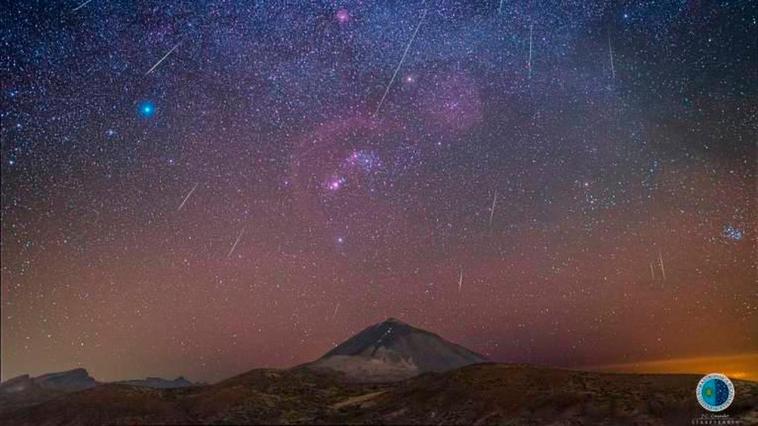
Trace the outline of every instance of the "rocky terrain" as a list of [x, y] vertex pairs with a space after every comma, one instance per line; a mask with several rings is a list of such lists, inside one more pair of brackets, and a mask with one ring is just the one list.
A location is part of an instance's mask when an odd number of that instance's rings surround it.
[[24, 375], [16, 377], [0, 384], [0, 412], [37, 404], [69, 393], [91, 388], [97, 386], [98, 382], [88, 374], [87, 370], [79, 368], [67, 371], [47, 374], [35, 377]]
[[[547, 424], [604, 425], [644, 424], [655, 425], [688, 424], [708, 413], [700, 407], [694, 393], [701, 375], [654, 375], [587, 372], [519, 365], [471, 362], [479, 356], [437, 336], [391, 320], [365, 330], [313, 363], [285, 370], [257, 369], [215, 384], [164, 388], [147, 387], [126, 383], [104, 383], [78, 390], [53, 390], [40, 387], [18, 388], [19, 382], [28, 384], [29, 380], [10, 381], [0, 385], [0, 425], [171, 424], [485, 424], [539, 425]], [[758, 382], [734, 380], [736, 395], [733, 403], [723, 414], [743, 425], [758, 424]], [[377, 370], [330, 368], [322, 361], [350, 359], [351, 366], [377, 362], [391, 366], [390, 380], [378, 382]], [[400, 381], [395, 373], [408, 374], [408, 368], [422, 373]], [[368, 370], [367, 380], [360, 380], [356, 373]], [[21, 398], [29, 389], [29, 400]]]
[[[380, 384], [347, 382], [341, 373], [300, 368], [289, 370], [256, 370], [213, 385], [173, 389], [155, 389], [119, 384], [108, 384], [54, 398], [43, 403], [0, 412], [0, 423], [12, 425], [95, 424], [185, 424], [189, 423], [264, 424], [329, 424], [340, 423], [363, 424], [446, 424], [688, 424], [705, 413], [694, 398], [694, 390], [700, 377], [696, 375], [636, 375], [582, 372], [539, 368], [519, 365], [479, 364], [443, 373], [429, 373], [403, 381]], [[745, 425], [758, 423], [758, 383], [735, 381], [736, 398], [725, 414]]]

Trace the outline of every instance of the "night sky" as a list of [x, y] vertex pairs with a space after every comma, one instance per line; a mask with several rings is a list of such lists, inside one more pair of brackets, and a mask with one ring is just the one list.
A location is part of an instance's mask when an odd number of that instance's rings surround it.
[[750, 1], [480, 1], [116, 2], [110, 1], [4, 2], [1, 16], [2, 264], [2, 379], [84, 366], [100, 381], [155, 375], [213, 381], [257, 367], [285, 367], [312, 360], [370, 324], [394, 317], [430, 330], [495, 360], [571, 367], [698, 356], [735, 355], [758, 352], [758, 299], [756, 291], [756, 140], [758, 132], [758, 15]]

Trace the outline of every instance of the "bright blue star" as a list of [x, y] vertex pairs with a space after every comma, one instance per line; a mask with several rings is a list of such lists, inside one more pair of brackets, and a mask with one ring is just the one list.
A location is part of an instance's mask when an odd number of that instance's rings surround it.
[[144, 101], [146, 102], [142, 102], [139, 106], [139, 113], [144, 117], [150, 117], [154, 115], [156, 110], [155, 106], [152, 102], [148, 101]]

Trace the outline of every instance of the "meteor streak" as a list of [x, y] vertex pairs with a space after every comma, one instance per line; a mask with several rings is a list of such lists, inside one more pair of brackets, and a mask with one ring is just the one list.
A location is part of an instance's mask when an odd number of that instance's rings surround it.
[[428, 9], [425, 8], [412, 36], [408, 43], [402, 56], [393, 74], [391, 79], [387, 85], [385, 89], [384, 93], [375, 111], [374, 116], [378, 115], [379, 111], [386, 98], [393, 83], [403, 63], [412, 44], [415, 39], [420, 27], [424, 20]]
[[155, 65], [148, 70], [145, 75], [149, 74], [161, 64], [173, 51], [177, 49], [180, 43], [177, 43], [174, 47], [167, 52]]
[[72, 8], [72, 12], [73, 12], [77, 11], [85, 6], [91, 2], [93, 0], [87, 0], [85, 1], [73, 9]]
[[192, 189], [190, 191], [185, 197], [179, 206], [177, 210], [178, 211], [180, 211], [196, 189], [199, 184], [200, 183], [196, 183]]
[[489, 224], [490, 228], [492, 225], [493, 219], [496, 205], [497, 199], [497, 191], [495, 191], [491, 207], [490, 211]]
[[616, 80], [615, 79], [615, 73], [614, 60], [612, 47], [611, 42], [610, 33], [608, 36], [608, 43], [610, 62], [610, 66], [612, 75], [612, 79]]
[[533, 40], [533, 23], [530, 23], [529, 49], [528, 64], [529, 79], [531, 79], [532, 71], [532, 62]]
[[660, 249], [658, 252], [658, 260], [661, 271], [662, 277], [665, 282], [666, 279], [666, 274], [663, 260], [662, 255]]
[[227, 258], [229, 258], [233, 253], [240, 241], [243, 235], [245, 229], [244, 225], [243, 227], [239, 234], [237, 238], [227, 255]]

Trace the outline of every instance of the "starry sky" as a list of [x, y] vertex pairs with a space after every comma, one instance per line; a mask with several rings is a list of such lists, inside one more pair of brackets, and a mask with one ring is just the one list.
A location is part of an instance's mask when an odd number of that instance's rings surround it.
[[568, 367], [758, 353], [758, 301], [756, 297], [756, 136], [758, 128], [758, 15], [750, 1], [363, 1], [156, 1], [75, 1], [5, 1], [1, 15], [2, 267], [2, 379], [84, 366], [99, 380], [184, 375], [193, 380], [214, 381], [257, 367], [286, 367], [314, 359], [368, 325], [392, 316], [439, 334], [496, 360]]

